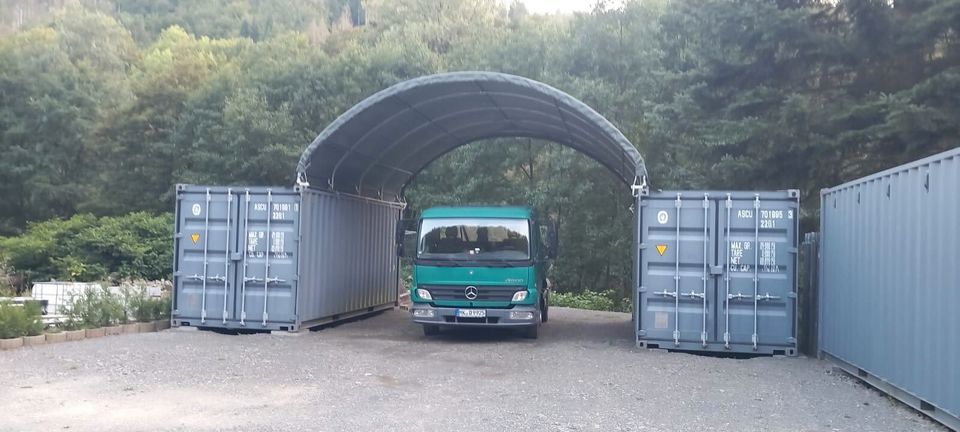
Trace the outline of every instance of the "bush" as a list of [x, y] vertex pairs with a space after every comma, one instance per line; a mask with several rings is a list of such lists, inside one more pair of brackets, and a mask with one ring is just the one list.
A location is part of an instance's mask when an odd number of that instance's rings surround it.
[[580, 293], [569, 293], [555, 292], [550, 295], [550, 305], [554, 306], [603, 311], [630, 312], [632, 310], [630, 300], [618, 297], [615, 291], [610, 290], [601, 293], [590, 291], [584, 291]]
[[170, 318], [171, 306], [171, 298], [168, 296], [152, 299], [154, 306], [153, 308], [154, 312], [154, 320], [164, 320]]
[[42, 334], [45, 328], [45, 325], [42, 318], [42, 308], [40, 302], [36, 301], [27, 301], [23, 307], [26, 319], [25, 332], [25, 336], [36, 336]]
[[41, 309], [38, 302], [28, 302], [23, 305], [15, 305], [8, 301], [0, 302], [0, 339], [4, 339], [15, 338], [25, 336], [33, 336], [41, 334], [43, 330], [43, 324], [41, 316]]
[[125, 287], [123, 291], [126, 302], [126, 309], [134, 322], [147, 322], [154, 319], [155, 307], [151, 298], [146, 297], [146, 289], [141, 286], [137, 287]]
[[26, 232], [17, 237], [0, 238], [0, 256], [11, 272], [21, 274], [27, 279], [24, 284], [37, 280], [97, 281], [104, 280], [116, 281], [128, 278], [153, 280], [170, 278], [170, 264], [172, 260], [172, 250], [173, 222], [170, 214], [156, 216], [140, 212], [117, 217], [97, 218], [91, 215], [78, 215], [66, 220], [56, 219], [30, 224]]
[[65, 329], [72, 330], [112, 326], [123, 322], [126, 315], [124, 302], [122, 298], [103, 288], [86, 290], [83, 294], [73, 297], [67, 305]]

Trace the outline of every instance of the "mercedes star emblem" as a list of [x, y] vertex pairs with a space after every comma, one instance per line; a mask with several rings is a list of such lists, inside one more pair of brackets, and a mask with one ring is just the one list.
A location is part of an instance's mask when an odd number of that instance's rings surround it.
[[470, 300], [472, 300], [476, 299], [478, 295], [478, 291], [477, 287], [473, 286], [467, 286], [464, 291], [465, 297]]

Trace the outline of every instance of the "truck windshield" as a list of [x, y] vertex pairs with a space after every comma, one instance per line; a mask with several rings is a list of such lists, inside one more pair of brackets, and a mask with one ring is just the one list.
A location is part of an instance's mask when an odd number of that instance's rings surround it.
[[473, 219], [461, 218], [432, 218], [422, 220], [420, 231], [418, 258], [425, 259], [468, 260], [472, 261], [483, 260], [529, 260], [529, 225], [527, 219], [504, 219], [482, 218]]

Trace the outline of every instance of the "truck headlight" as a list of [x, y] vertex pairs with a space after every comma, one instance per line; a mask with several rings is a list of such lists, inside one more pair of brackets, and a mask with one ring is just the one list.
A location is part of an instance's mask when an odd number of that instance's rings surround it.
[[416, 292], [417, 296], [425, 300], [432, 300], [432, 296], [431, 296], [430, 292], [424, 289], [417, 289]]
[[523, 291], [518, 291], [513, 294], [512, 301], [514, 302], [518, 302], [523, 301], [527, 298], [528, 292], [525, 290], [521, 290]]

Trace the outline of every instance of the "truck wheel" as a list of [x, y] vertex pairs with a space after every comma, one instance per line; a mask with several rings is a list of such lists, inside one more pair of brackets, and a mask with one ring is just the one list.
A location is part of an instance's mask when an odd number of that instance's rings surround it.
[[541, 302], [541, 322], [545, 323], [546, 322], [548, 321], [548, 315], [549, 307], [545, 302]]
[[535, 324], [529, 326], [523, 330], [523, 336], [528, 339], [537, 339], [539, 331], [539, 324]]
[[423, 325], [423, 329], [425, 337], [426, 336], [434, 336], [439, 334], [440, 332], [440, 327], [436, 325]]

